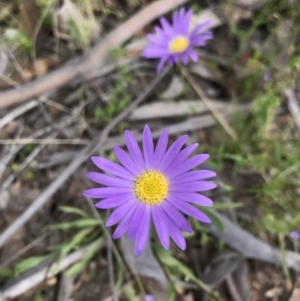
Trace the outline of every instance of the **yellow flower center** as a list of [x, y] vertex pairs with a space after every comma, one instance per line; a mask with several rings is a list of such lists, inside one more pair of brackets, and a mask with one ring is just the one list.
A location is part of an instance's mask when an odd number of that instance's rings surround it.
[[137, 199], [144, 203], [148, 205], [152, 205], [159, 204], [167, 197], [168, 193], [169, 184], [167, 180], [163, 174], [159, 172], [150, 170], [143, 173], [136, 179], [134, 186], [134, 191]]
[[188, 38], [182, 36], [178, 36], [170, 42], [169, 47], [169, 51], [172, 53], [180, 53], [185, 52], [189, 45], [189, 41]]

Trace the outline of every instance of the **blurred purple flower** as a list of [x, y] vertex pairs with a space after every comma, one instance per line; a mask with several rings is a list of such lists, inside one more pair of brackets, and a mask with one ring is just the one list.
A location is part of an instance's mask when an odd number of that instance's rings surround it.
[[149, 295], [149, 294], [145, 296], [145, 301], [154, 301], [154, 296], [153, 295]]
[[171, 67], [180, 60], [186, 65], [189, 57], [195, 62], [198, 60], [198, 53], [192, 48], [205, 45], [206, 41], [213, 38], [212, 32], [207, 29], [211, 22], [212, 21], [204, 21], [194, 26], [192, 30], [190, 30], [193, 14], [193, 10], [191, 9], [186, 12], [184, 8], [180, 8], [179, 12], [173, 12], [173, 23], [171, 26], [165, 18], [160, 18], [161, 28], [155, 25], [155, 30], [156, 34], [148, 34], [148, 38], [151, 42], [144, 50], [142, 55], [146, 58], [160, 58], [160, 61], [157, 67], [157, 72], [160, 72], [167, 61], [168, 61]]
[[291, 236], [294, 240], [295, 239], [299, 240], [300, 238], [300, 233], [296, 231], [292, 231], [290, 234], [290, 238]]
[[93, 164], [112, 175], [107, 175], [102, 173], [92, 172], [86, 174], [90, 180], [108, 187], [89, 189], [84, 192], [85, 196], [102, 200], [95, 205], [99, 208], [104, 209], [116, 208], [105, 223], [107, 227], [120, 223], [113, 234], [113, 238], [119, 238], [128, 231], [130, 239], [136, 238], [135, 251], [138, 256], [143, 252], [147, 242], [152, 219], [161, 243], [165, 249], [169, 249], [170, 244], [169, 235], [182, 250], [186, 249], [186, 243], [181, 231], [192, 232], [191, 226], [181, 212], [205, 223], [210, 223], [210, 218], [189, 203], [196, 204], [202, 206], [213, 206], [212, 200], [198, 192], [214, 189], [217, 185], [209, 181], [202, 181], [216, 175], [213, 171], [205, 170], [190, 171], [208, 159], [209, 155], [205, 154], [199, 154], [190, 158], [189, 157], [195, 150], [199, 144], [194, 144], [182, 149], [187, 140], [187, 135], [180, 137], [167, 150], [168, 140], [168, 132], [166, 128], [161, 135], [155, 148], [153, 144], [152, 134], [148, 125], [145, 125], [143, 133], [143, 155], [131, 131], [125, 131], [125, 140], [129, 155], [117, 145], [114, 149], [116, 155], [122, 166], [101, 157], [92, 157]]
[[270, 81], [271, 78], [270, 73], [269, 75], [268, 73], [263, 76], [264, 81]]

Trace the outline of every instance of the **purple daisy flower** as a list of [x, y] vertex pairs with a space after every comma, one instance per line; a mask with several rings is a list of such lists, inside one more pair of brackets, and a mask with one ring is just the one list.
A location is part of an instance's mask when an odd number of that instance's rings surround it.
[[189, 223], [182, 213], [190, 216], [202, 222], [209, 223], [210, 219], [203, 213], [190, 204], [191, 203], [203, 206], [212, 206], [213, 202], [207, 197], [198, 193], [215, 188], [217, 184], [202, 180], [216, 176], [215, 172], [207, 170], [191, 170], [208, 159], [209, 155], [201, 154], [188, 158], [199, 144], [193, 144], [182, 149], [187, 140], [187, 135], [180, 137], [167, 149], [169, 132], [166, 128], [161, 135], [155, 148], [153, 144], [152, 134], [148, 125], [145, 125], [143, 133], [143, 154], [131, 132], [126, 129], [124, 136], [129, 155], [119, 146], [114, 147], [114, 151], [121, 165], [100, 157], [91, 157], [93, 163], [99, 168], [112, 175], [94, 172], [86, 173], [90, 180], [108, 187], [89, 189], [84, 192], [85, 196], [102, 200], [95, 205], [98, 208], [105, 209], [116, 208], [107, 220], [106, 225], [108, 227], [119, 223], [112, 237], [119, 238], [127, 232], [130, 239], [136, 238], [135, 247], [136, 255], [140, 255], [146, 246], [152, 220], [160, 241], [165, 249], [169, 248], [170, 244], [169, 235], [178, 246], [184, 250], [186, 246], [181, 230], [191, 233], [192, 229]]
[[[142, 55], [146, 58], [160, 58], [160, 61], [157, 67], [157, 72], [161, 71], [165, 63], [168, 61], [171, 67], [180, 60], [186, 65], [189, 57], [195, 62], [198, 60], [198, 55], [193, 48], [199, 46], [204, 46], [206, 41], [213, 38], [212, 32], [207, 30], [207, 29], [211, 22], [207, 21], [202, 22], [193, 28], [192, 23], [193, 10], [191, 9], [186, 12], [184, 8], [180, 8], [179, 12], [174, 12], [173, 17], [173, 22], [172, 27], [165, 18], [161, 18], [160, 21], [162, 28], [155, 26], [156, 34], [148, 34], [148, 39], [152, 43], [145, 48]], [[192, 26], [193, 30], [189, 30]]]

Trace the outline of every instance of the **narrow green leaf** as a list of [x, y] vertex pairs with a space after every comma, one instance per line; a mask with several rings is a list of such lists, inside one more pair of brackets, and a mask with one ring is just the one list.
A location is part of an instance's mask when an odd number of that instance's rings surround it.
[[220, 219], [209, 209], [207, 208], [203, 208], [202, 206], [201, 210], [210, 218], [212, 222], [220, 231], [224, 231], [224, 226]]
[[90, 215], [84, 211], [76, 207], [64, 206], [59, 206], [60, 210], [66, 213], [70, 213], [78, 215], [84, 217], [90, 217]]
[[81, 272], [86, 266], [88, 263], [99, 250], [99, 248], [103, 241], [103, 237], [101, 237], [95, 241], [86, 252], [82, 258], [79, 262], [75, 264], [67, 271], [66, 276], [70, 277], [75, 276]]
[[52, 225], [48, 226], [48, 229], [57, 229], [65, 231], [67, 230], [81, 228], [88, 227], [92, 227], [100, 225], [100, 223], [98, 219], [94, 218], [89, 218], [85, 219], [81, 219], [69, 222], [61, 223], [62, 224]]
[[206, 293], [215, 301], [220, 301], [218, 297], [213, 293], [210, 288], [195, 276], [192, 271], [178, 260], [176, 258], [172, 257], [171, 253], [160, 248], [160, 249], [157, 250], [157, 254], [162, 263], [163, 263], [168, 266], [173, 267], [179, 270], [187, 279], [187, 280], [191, 280], [195, 282], [199, 287], [201, 289]]
[[14, 273], [13, 272], [11, 269], [6, 268], [2, 267], [4, 268], [0, 268], [0, 277], [7, 278], [8, 278], [12, 277]]
[[43, 256], [36, 256], [30, 257], [16, 264], [15, 268], [14, 266], [14, 271], [16, 275], [19, 275], [24, 272], [36, 266], [50, 257], [50, 255], [45, 255]]

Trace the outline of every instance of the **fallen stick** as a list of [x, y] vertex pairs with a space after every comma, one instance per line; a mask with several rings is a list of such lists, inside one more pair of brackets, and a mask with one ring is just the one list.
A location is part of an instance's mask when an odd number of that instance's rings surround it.
[[167, 67], [157, 76], [155, 78], [141, 94], [123, 111], [106, 126], [99, 137], [95, 137], [93, 141], [81, 151], [56, 179], [38, 196], [20, 217], [19, 217], [0, 235], [0, 247], [2, 247], [22, 226], [28, 222], [31, 218], [50, 198], [68, 179], [92, 154], [101, 147], [111, 131], [133, 111], [152, 91], [167, 73], [170, 67]]
[[160, 0], [148, 5], [128, 20], [119, 26], [104, 38], [91, 50], [85, 55], [76, 60], [72, 64], [68, 63], [61, 68], [50, 73], [42, 77], [17, 88], [0, 93], [0, 108], [5, 108], [22, 102], [32, 97], [38, 96], [51, 90], [62, 86], [76, 78], [85, 76], [83, 75], [96, 67], [100, 67], [110, 50], [119, 46], [133, 35], [139, 30], [161, 15], [164, 14], [175, 7], [189, 1], [190, 0]]

